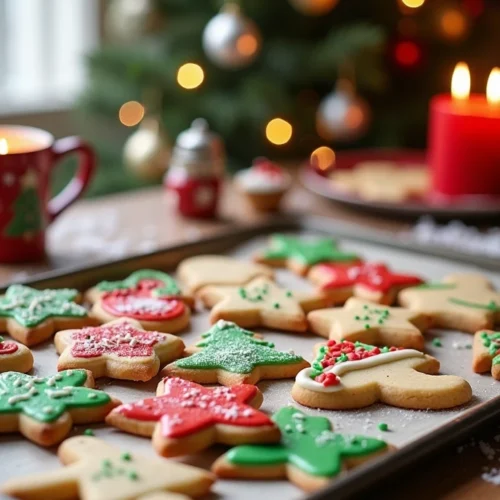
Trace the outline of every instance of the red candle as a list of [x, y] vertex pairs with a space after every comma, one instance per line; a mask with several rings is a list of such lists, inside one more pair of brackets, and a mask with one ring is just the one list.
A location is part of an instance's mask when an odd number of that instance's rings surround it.
[[429, 146], [428, 159], [432, 177], [433, 191], [437, 194], [452, 196], [463, 195], [500, 195], [500, 110], [498, 80], [498, 70], [493, 70], [488, 83], [488, 95], [475, 95], [469, 96], [470, 80], [467, 67], [460, 63], [455, 70], [452, 82], [452, 95], [438, 95], [432, 99], [430, 105]]

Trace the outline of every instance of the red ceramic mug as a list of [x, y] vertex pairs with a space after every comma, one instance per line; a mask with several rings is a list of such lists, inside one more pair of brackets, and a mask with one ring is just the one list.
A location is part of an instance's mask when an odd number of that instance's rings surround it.
[[[43, 259], [45, 252], [45, 231], [47, 226], [63, 211], [82, 195], [90, 180], [97, 164], [94, 151], [77, 137], [67, 137], [56, 141], [50, 133], [39, 129], [21, 126], [0, 126], [0, 262], [7, 263], [34, 261]], [[65, 188], [53, 199], [49, 199], [50, 191], [50, 175], [57, 162], [67, 154], [78, 154], [80, 161], [75, 175]]]

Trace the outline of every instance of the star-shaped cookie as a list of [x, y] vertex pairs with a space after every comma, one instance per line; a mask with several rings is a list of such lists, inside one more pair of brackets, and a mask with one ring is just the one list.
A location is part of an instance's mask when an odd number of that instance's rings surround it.
[[73, 368], [83, 368], [91, 371], [96, 378], [107, 376], [112, 378], [137, 381], [148, 381], [157, 374], [161, 365], [178, 358], [184, 350], [184, 344], [181, 339], [173, 335], [157, 332], [144, 330], [139, 322], [131, 319], [119, 319], [97, 327], [88, 327], [78, 330], [65, 330], [57, 333], [55, 339], [56, 348], [60, 356], [58, 363], [58, 370]]
[[240, 326], [250, 328], [262, 326], [284, 330], [302, 332], [307, 330], [306, 312], [317, 308], [324, 307], [328, 304], [328, 298], [318, 294], [307, 294], [283, 289], [267, 278], [257, 278], [242, 286], [207, 286], [200, 291], [200, 297], [206, 306], [213, 307], [210, 314], [210, 319], [213, 324], [220, 319], [235, 322]]
[[481, 330], [475, 333], [473, 349], [473, 370], [477, 373], [484, 373], [490, 371], [494, 379], [500, 380], [500, 332], [497, 332], [489, 330]]
[[94, 437], [78, 436], [66, 440], [58, 449], [58, 456], [66, 468], [8, 480], [2, 487], [1, 491], [18, 498], [38, 498], [68, 500], [77, 497], [83, 500], [175, 500], [179, 500], [177, 493], [195, 497], [207, 494], [214, 481], [213, 475], [201, 469], [174, 461], [142, 456], [127, 450], [122, 451]]
[[38, 290], [22, 285], [12, 285], [7, 290], [4, 296], [0, 297], [0, 331], [6, 331], [16, 340], [28, 346], [35, 345], [49, 338], [55, 331], [66, 328], [78, 328], [97, 323], [94, 319], [89, 317], [87, 309], [73, 302], [79, 299], [79, 291], [72, 289], [54, 289]]
[[159, 383], [156, 397], [147, 398], [133, 403], [121, 405], [108, 415], [106, 422], [129, 433], [153, 437], [153, 446], [160, 455], [167, 457], [196, 453], [215, 443], [221, 443], [230, 445], [250, 443], [277, 442], [280, 437], [280, 431], [266, 414], [257, 410], [264, 398], [256, 386], [245, 384], [228, 387], [207, 388], [192, 382], [178, 378], [166, 378]]
[[311, 330], [321, 336], [338, 341], [342, 340], [359, 341], [370, 344], [398, 346], [423, 350], [424, 340], [422, 333], [430, 326], [430, 320], [425, 314], [407, 309], [384, 306], [376, 304], [356, 298], [350, 298], [343, 307], [325, 309], [314, 311], [308, 314], [309, 325]]
[[331, 238], [317, 238], [312, 240], [308, 240], [292, 236], [287, 236], [280, 234], [274, 234], [270, 239], [269, 247], [262, 253], [256, 256], [255, 261], [277, 267], [287, 267], [293, 271], [300, 275], [305, 275], [311, 266], [320, 263], [328, 262], [337, 263], [342, 262], [347, 263], [351, 263], [358, 260], [358, 256], [351, 252], [345, 252], [339, 249], [336, 241]]
[[500, 293], [493, 290], [491, 283], [483, 275], [471, 273], [460, 273], [446, 276], [440, 283], [433, 283], [405, 289], [398, 296], [399, 303], [412, 310], [431, 316], [433, 323], [433, 327], [452, 329], [470, 333], [474, 333], [478, 330], [492, 328], [496, 322], [500, 321]]
[[236, 324], [220, 320], [206, 333], [202, 336], [202, 340], [195, 346], [187, 348], [185, 352], [188, 356], [180, 359], [166, 366], [161, 372], [162, 376], [178, 377], [204, 384], [218, 383], [228, 386], [240, 384], [254, 384], [263, 379], [277, 379], [294, 377], [301, 369], [309, 365], [303, 358], [292, 352], [285, 352], [274, 350], [274, 344], [263, 340], [252, 332], [242, 329]]
[[11, 371], [26, 373], [32, 369], [34, 360], [30, 349], [23, 345], [11, 341], [7, 341], [0, 335], [0, 373]]
[[366, 436], [340, 434], [333, 431], [333, 427], [328, 418], [310, 416], [293, 407], [283, 407], [272, 417], [281, 430], [282, 438], [280, 444], [260, 445], [242, 445], [231, 449], [214, 463], [212, 469], [218, 476], [226, 478], [287, 478], [305, 491], [314, 491], [324, 487], [331, 481], [339, 477], [346, 468], [352, 468], [371, 458], [389, 451], [389, 446], [384, 441]]

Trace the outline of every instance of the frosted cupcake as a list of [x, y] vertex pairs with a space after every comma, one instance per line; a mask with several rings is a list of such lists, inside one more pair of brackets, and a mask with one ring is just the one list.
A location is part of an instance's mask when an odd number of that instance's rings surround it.
[[264, 158], [259, 158], [253, 161], [252, 167], [241, 171], [236, 174], [234, 179], [237, 189], [244, 194], [251, 204], [256, 210], [264, 212], [275, 211], [278, 209], [281, 199], [291, 186], [291, 178], [289, 173], [274, 163]]

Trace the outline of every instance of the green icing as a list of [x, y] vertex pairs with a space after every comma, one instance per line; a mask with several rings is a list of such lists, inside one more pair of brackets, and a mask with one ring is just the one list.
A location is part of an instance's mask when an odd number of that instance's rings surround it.
[[166, 273], [160, 271], [147, 269], [134, 272], [125, 279], [120, 281], [103, 281], [97, 284], [97, 290], [107, 292], [122, 289], [135, 289], [140, 281], [149, 279], [161, 281], [164, 285], [154, 290], [154, 295], [159, 296], [169, 296], [180, 295], [181, 291], [173, 278]]
[[488, 304], [484, 304], [472, 302], [460, 299], [454, 298], [448, 298], [449, 302], [453, 303], [453, 304], [466, 307], [487, 310], [485, 311], [500, 312], [500, 306], [493, 301], [489, 302]]
[[277, 234], [271, 237], [270, 248], [265, 251], [264, 258], [277, 260], [286, 259], [292, 259], [304, 265], [311, 265], [323, 262], [348, 261], [358, 260], [358, 256], [353, 253], [343, 252], [339, 249], [335, 240], [331, 238], [321, 238], [311, 241], [304, 241], [299, 238]]
[[175, 365], [181, 368], [190, 369], [222, 369], [234, 373], [244, 374], [249, 373], [257, 366], [268, 365], [290, 364], [302, 362], [303, 358], [294, 354], [275, 350], [274, 344], [254, 337], [253, 333], [243, 329], [232, 323], [221, 320], [202, 336], [202, 341], [196, 345], [204, 349], [190, 356], [176, 361]]
[[387, 445], [384, 441], [373, 438], [357, 435], [343, 435], [333, 432], [329, 420], [324, 417], [311, 417], [292, 407], [286, 407], [279, 410], [273, 417], [282, 434], [281, 443], [274, 445], [245, 445], [232, 448], [226, 455], [226, 459], [231, 463], [248, 467], [284, 464], [291, 464], [307, 474], [326, 477], [335, 477], [341, 472], [343, 459], [365, 456], [385, 449]]
[[446, 283], [427, 283], [425, 284], [419, 285], [411, 288], [417, 289], [440, 290], [451, 290], [456, 288], [456, 284]]
[[492, 364], [495, 365], [500, 364], [500, 332], [496, 332], [492, 334], [488, 334], [487, 332], [482, 332], [481, 335], [483, 346], [487, 348], [489, 354], [492, 358]]
[[87, 379], [87, 373], [83, 370], [66, 370], [50, 377], [41, 378], [15, 372], [7, 372], [0, 374], [0, 414], [22, 413], [40, 422], [53, 422], [70, 409], [100, 406], [110, 403], [110, 398], [105, 392], [83, 387]]
[[86, 317], [88, 312], [85, 308], [73, 302], [78, 295], [78, 291], [74, 289], [48, 289], [39, 291], [29, 287], [21, 285], [12, 285], [7, 290], [5, 295], [0, 298], [0, 317], [7, 317], [15, 319], [18, 323], [26, 327], [33, 327], [52, 317]]

